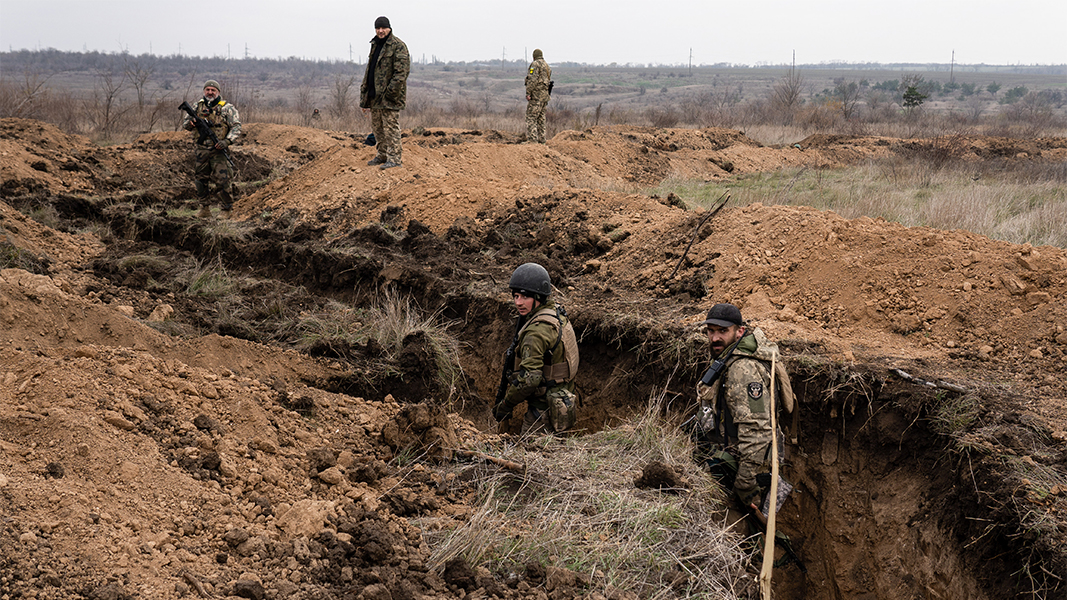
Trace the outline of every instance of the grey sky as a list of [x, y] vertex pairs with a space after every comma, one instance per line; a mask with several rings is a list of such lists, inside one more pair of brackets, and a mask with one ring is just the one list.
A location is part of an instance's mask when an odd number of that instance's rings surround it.
[[[630, 0], [600, 1], [412, 0], [390, 3], [343, 0], [229, 0], [206, 3], [153, 0], [0, 0], [0, 48], [6, 50], [55, 48], [61, 50], [226, 56], [271, 58], [296, 56], [305, 58], [364, 61], [376, 16], [389, 16], [395, 34], [408, 44], [414, 60], [474, 61], [502, 58], [528, 60], [533, 48], [542, 48], [549, 63], [569, 61], [599, 64], [689, 64], [711, 64], [721, 62], [752, 65], [790, 63], [795, 50], [797, 63], [852, 62], [883, 62], [947, 63], [954, 58], [959, 64], [1067, 64], [1067, 3], [1063, 0], [896, 0], [890, 3], [867, 0]], [[206, 18], [206, 26], [196, 24], [201, 15]]]

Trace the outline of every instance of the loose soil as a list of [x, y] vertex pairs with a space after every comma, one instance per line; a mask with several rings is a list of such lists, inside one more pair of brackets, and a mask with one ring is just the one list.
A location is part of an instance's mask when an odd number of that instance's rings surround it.
[[[963, 230], [943, 231], [790, 206], [730, 206], [715, 215], [685, 208], [684, 199], [636, 193], [669, 177], [717, 180], [786, 167], [832, 168], [862, 160], [931, 153], [957, 160], [1066, 161], [1067, 139], [965, 138], [930, 140], [816, 136], [782, 148], [764, 147], [736, 131], [607, 127], [562, 132], [545, 145], [522, 144], [508, 132], [440, 129], [405, 132], [403, 167], [383, 171], [365, 165], [374, 154], [356, 134], [252, 123], [233, 152], [243, 190], [230, 221], [201, 221], [192, 216], [191, 143], [182, 132], [149, 134], [131, 144], [101, 148], [36, 121], [0, 119], [0, 253], [10, 266], [0, 278], [0, 598], [317, 598], [606, 597], [587, 580], [559, 568], [530, 565], [521, 578], [506, 578], [483, 565], [433, 564], [419, 523], [461, 524], [474, 512], [475, 489], [454, 472], [497, 467], [458, 461], [456, 448], [498, 447], [516, 431], [498, 431], [488, 412], [512, 318], [506, 282], [515, 265], [531, 260], [546, 265], [580, 335], [580, 430], [596, 430], [626, 421], [664, 386], [678, 398], [665, 416], [683, 414], [706, 358], [696, 326], [712, 303], [730, 301], [785, 350], [800, 406], [784, 474], [797, 488], [778, 516], [808, 568], [782, 567], [774, 579], [778, 598], [951, 598], [1060, 597], [1067, 577], [1067, 382], [1067, 251], [995, 241]], [[444, 389], [435, 378], [426, 336], [406, 338], [396, 375], [373, 378], [375, 347], [297, 351], [276, 313], [319, 310], [331, 300], [367, 305], [392, 288], [445, 319], [462, 347], [463, 389]], [[177, 265], [214, 264], [247, 278], [243, 312], [174, 291]], [[966, 408], [966, 424], [945, 430], [953, 406]], [[415, 449], [425, 460], [399, 460]]]

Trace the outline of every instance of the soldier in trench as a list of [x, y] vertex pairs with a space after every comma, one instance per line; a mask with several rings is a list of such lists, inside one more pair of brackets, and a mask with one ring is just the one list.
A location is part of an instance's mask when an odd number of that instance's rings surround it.
[[517, 268], [510, 279], [509, 286], [518, 317], [512, 344], [505, 353], [503, 375], [492, 414], [499, 423], [509, 419], [517, 406], [525, 401], [527, 407], [522, 426], [522, 433], [560, 433], [572, 427], [576, 419], [577, 402], [574, 381], [578, 366], [578, 351], [575, 333], [563, 305], [551, 298], [552, 286], [548, 271], [537, 263], [525, 263]]
[[[792, 413], [794, 400], [788, 373], [778, 354], [777, 344], [770, 342], [759, 328], [749, 328], [736, 305], [727, 303], [713, 305], [700, 325], [705, 328], [713, 362], [697, 385], [698, 410], [696, 416], [696, 432], [705, 464], [732, 492], [745, 513], [763, 523], [768, 513], [767, 492], [771, 484], [773, 432], [771, 418], [772, 369], [774, 374], [774, 406]], [[792, 488], [784, 479], [778, 479], [777, 508], [779, 508]], [[777, 542], [795, 559], [787, 536], [776, 531]], [[782, 460], [781, 441], [783, 437], [778, 430], [779, 449], [778, 460]]]

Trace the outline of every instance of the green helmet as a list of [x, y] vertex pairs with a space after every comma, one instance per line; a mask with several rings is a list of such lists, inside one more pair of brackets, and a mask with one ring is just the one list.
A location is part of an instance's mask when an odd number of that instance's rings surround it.
[[533, 297], [543, 303], [551, 293], [551, 283], [549, 274], [543, 266], [535, 263], [526, 263], [519, 266], [514, 272], [509, 281], [509, 288], [514, 292], [520, 292]]

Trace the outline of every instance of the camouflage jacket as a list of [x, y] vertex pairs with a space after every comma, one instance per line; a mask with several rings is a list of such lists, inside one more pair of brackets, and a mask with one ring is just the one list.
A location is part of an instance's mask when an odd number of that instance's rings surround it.
[[[549, 407], [547, 399], [548, 385], [544, 377], [545, 357], [550, 350], [549, 365], [565, 362], [565, 345], [560, 338], [560, 328], [567, 324], [569, 318], [563, 315], [558, 326], [552, 322], [535, 322], [521, 328], [515, 352], [515, 362], [507, 391], [502, 403], [508, 412], [524, 401], [531, 407], [543, 411]], [[535, 314], [542, 312], [556, 313], [557, 304], [551, 299], [523, 320], [529, 322]], [[573, 373], [572, 380], [556, 385], [574, 393]]]
[[[372, 65], [377, 37], [372, 38], [368, 63], [360, 90], [360, 107], [370, 109], [404, 110], [406, 103], [406, 82], [410, 72], [410, 56], [406, 44], [390, 32], [383, 42], [376, 64]], [[369, 77], [373, 71], [373, 81]]]
[[[197, 116], [208, 123], [220, 141], [225, 140], [231, 143], [237, 140], [241, 132], [241, 124], [238, 111], [235, 105], [227, 102], [220, 97], [214, 105], [210, 105], [205, 98], [201, 98], [194, 107]], [[201, 140], [189, 114], [185, 112], [182, 124], [182, 128], [194, 131], [194, 138], [200, 146], [206, 149], [213, 149], [214, 143], [208, 138]]]
[[706, 406], [717, 412], [724, 429], [723, 434], [727, 441], [741, 437], [755, 438], [769, 442], [772, 432], [769, 410], [771, 360], [777, 351], [776, 344], [759, 344], [755, 332], [749, 332], [743, 337], [727, 362], [725, 371], [716, 382], [709, 386], [698, 384], [697, 396], [702, 406]]
[[549, 96], [549, 83], [551, 79], [551, 68], [543, 58], [539, 58], [530, 64], [525, 80], [526, 95], [532, 100], [547, 100]]

